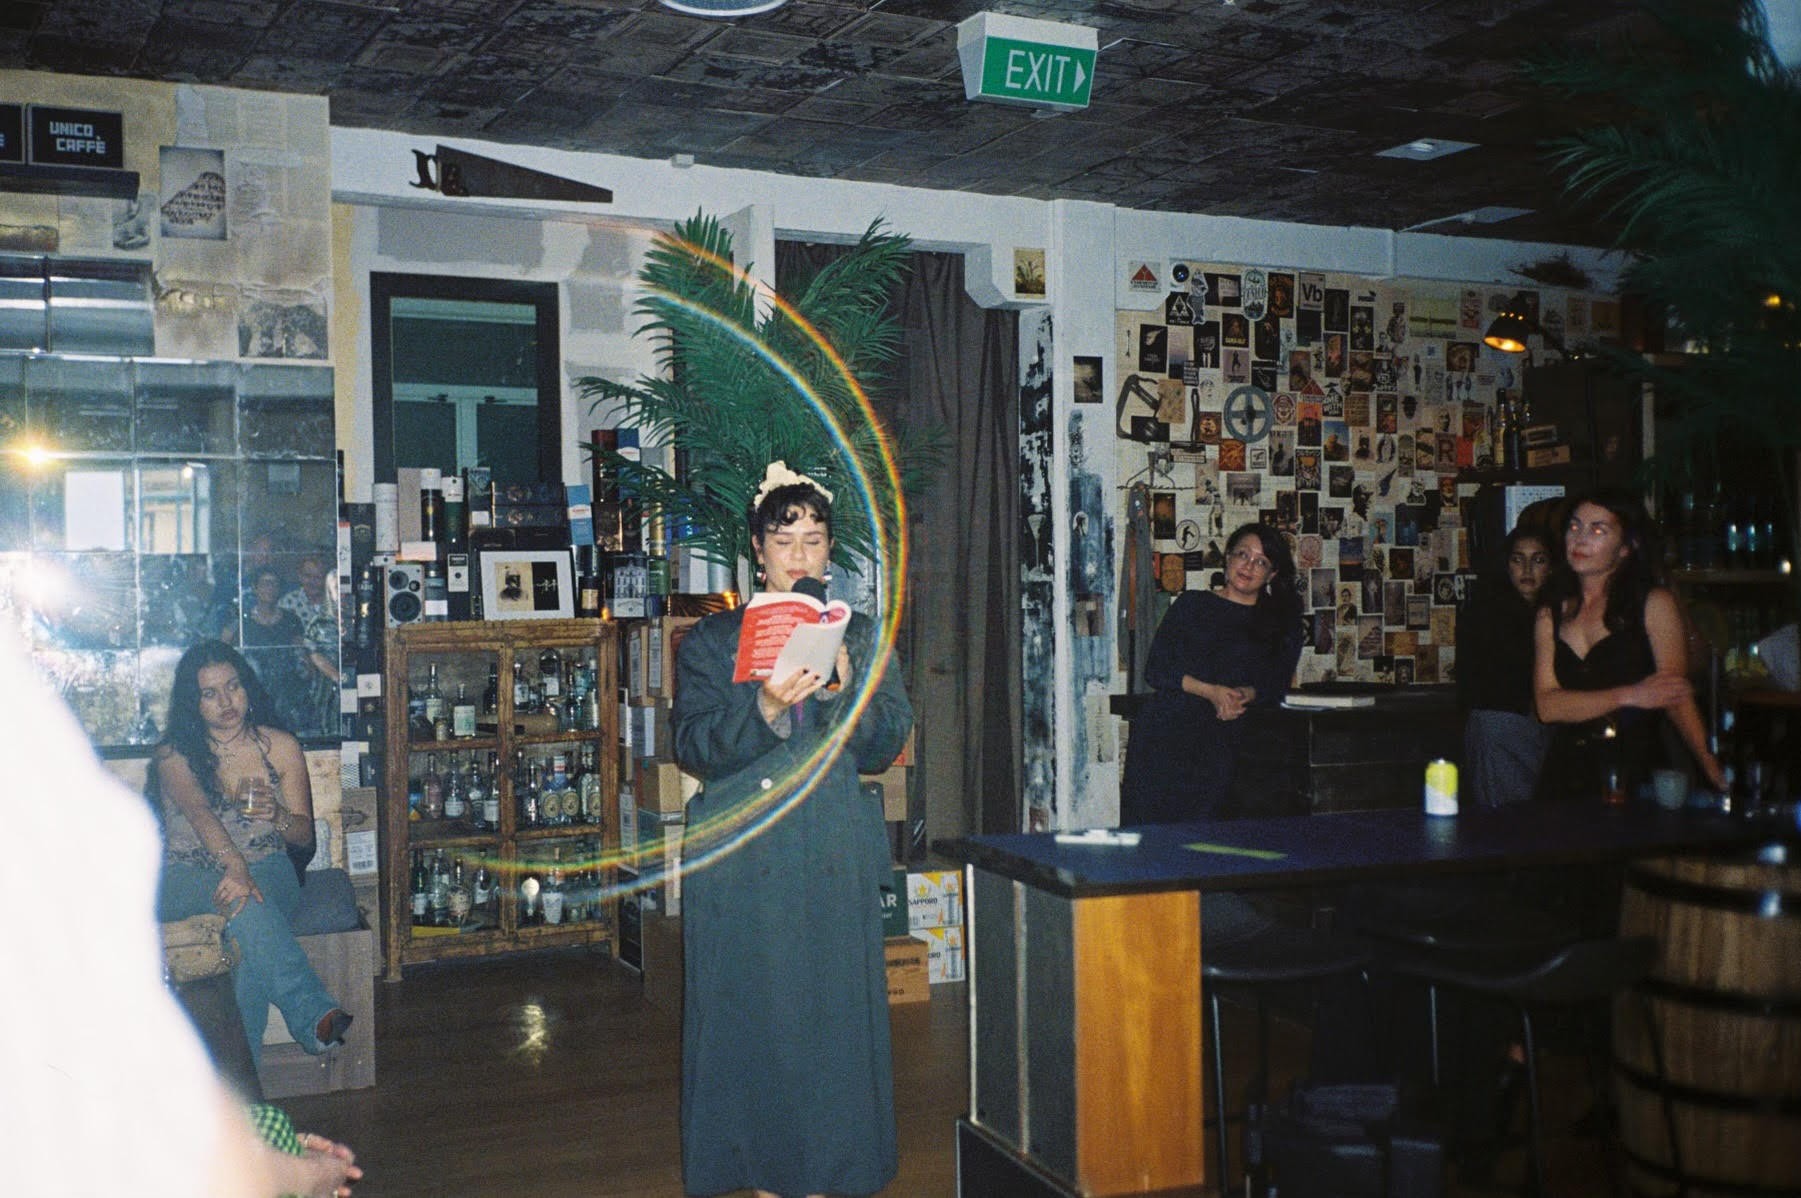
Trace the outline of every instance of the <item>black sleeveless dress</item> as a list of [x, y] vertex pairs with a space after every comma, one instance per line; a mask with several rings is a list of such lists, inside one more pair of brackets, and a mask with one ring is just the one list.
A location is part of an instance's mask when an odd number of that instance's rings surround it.
[[[1623, 707], [1603, 717], [1581, 723], [1557, 725], [1542, 771], [1536, 797], [1552, 799], [1600, 799], [1608, 767], [1617, 762], [1627, 796], [1635, 795], [1654, 767], [1662, 764], [1657, 711]], [[1554, 670], [1559, 686], [1569, 690], [1596, 691], [1635, 683], [1655, 672], [1656, 662], [1648, 635], [1641, 625], [1613, 632], [1593, 645], [1586, 657], [1578, 655], [1560, 636], [1555, 638]]]

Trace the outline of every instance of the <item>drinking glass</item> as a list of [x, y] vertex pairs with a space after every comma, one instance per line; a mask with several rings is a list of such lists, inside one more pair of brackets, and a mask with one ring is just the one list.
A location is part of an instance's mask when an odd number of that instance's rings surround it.
[[274, 789], [268, 779], [259, 777], [239, 779], [234, 791], [234, 801], [238, 810], [245, 818], [253, 820], [272, 820], [276, 813]]

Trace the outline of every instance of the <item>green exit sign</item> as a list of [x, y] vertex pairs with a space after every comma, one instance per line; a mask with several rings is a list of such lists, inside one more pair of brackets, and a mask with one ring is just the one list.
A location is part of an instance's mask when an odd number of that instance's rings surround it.
[[959, 55], [964, 75], [967, 98], [1063, 109], [1080, 109], [1089, 105], [1097, 53], [1097, 34], [1092, 28], [983, 12], [959, 24]]

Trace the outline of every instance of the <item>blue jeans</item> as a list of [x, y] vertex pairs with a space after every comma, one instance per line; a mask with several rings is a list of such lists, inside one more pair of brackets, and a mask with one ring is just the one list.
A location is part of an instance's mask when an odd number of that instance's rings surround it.
[[[253, 1060], [258, 1065], [271, 1002], [279, 1009], [290, 1033], [304, 1050], [315, 1055], [325, 1050], [316, 1037], [316, 1023], [339, 1004], [326, 992], [291, 930], [290, 917], [299, 904], [300, 886], [291, 862], [284, 854], [274, 854], [250, 865], [250, 875], [265, 899], [259, 903], [253, 896], [227, 925], [227, 935], [236, 940], [240, 959], [234, 971], [234, 990]], [[163, 863], [157, 907], [161, 922], [215, 912], [213, 894], [223, 875], [220, 869], [176, 862]]]

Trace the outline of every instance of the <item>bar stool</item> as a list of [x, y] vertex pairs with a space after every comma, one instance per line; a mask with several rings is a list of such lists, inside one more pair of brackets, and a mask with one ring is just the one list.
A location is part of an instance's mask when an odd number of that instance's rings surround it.
[[1258, 1020], [1258, 1067], [1253, 1082], [1254, 1101], [1267, 1102], [1269, 1081], [1269, 1022], [1266, 998], [1268, 986], [1285, 983], [1316, 982], [1356, 972], [1367, 983], [1367, 969], [1373, 957], [1368, 945], [1359, 939], [1339, 933], [1277, 925], [1249, 938], [1210, 949], [1203, 945], [1202, 973], [1209, 1014], [1216, 1133], [1221, 1194], [1228, 1192], [1225, 1178], [1229, 1152], [1221, 1022], [1221, 988], [1245, 987], [1254, 997]]
[[[1398, 974], [1425, 983], [1430, 997], [1432, 1081], [1435, 1089], [1440, 1085], [1436, 994], [1440, 988], [1451, 988], [1504, 1001], [1513, 1007], [1520, 1020], [1528, 1096], [1529, 1148], [1533, 1194], [1546, 1196], [1543, 1132], [1533, 1015], [1535, 1011], [1598, 1005], [1631, 988], [1647, 1025], [1654, 1069], [1660, 1083], [1665, 1078], [1660, 1036], [1649, 999], [1633, 985], [1650, 973], [1659, 949], [1654, 937], [1586, 940], [1564, 946], [1530, 964], [1479, 964], [1463, 955], [1429, 951], [1394, 962], [1391, 967]], [[1681, 1172], [1673, 1109], [1664, 1087], [1664, 1117], [1674, 1165]]]

